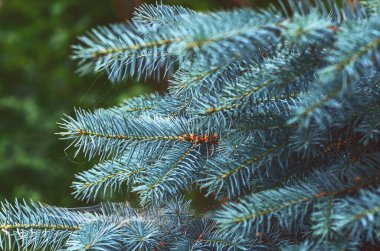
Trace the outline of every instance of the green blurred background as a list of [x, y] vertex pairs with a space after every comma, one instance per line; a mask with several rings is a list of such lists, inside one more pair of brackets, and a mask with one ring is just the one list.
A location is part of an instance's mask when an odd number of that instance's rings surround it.
[[[57, 124], [65, 113], [71, 115], [74, 107], [93, 108], [114, 106], [127, 98], [151, 91], [163, 89], [165, 85], [152, 82], [144, 83], [129, 82], [125, 84], [111, 85], [103, 75], [78, 76], [75, 72], [77, 64], [70, 60], [70, 46], [76, 42], [76, 36], [80, 35], [95, 26], [124, 21], [131, 18], [134, 7], [144, 2], [154, 3], [157, 1], [109, 0], [0, 0], [0, 200], [18, 198], [29, 198], [51, 204], [70, 207], [84, 204], [72, 198], [70, 186], [76, 172], [90, 168], [93, 163], [89, 163], [80, 157], [74, 158], [72, 150], [64, 151], [69, 141], [60, 141], [58, 136], [53, 133], [60, 131]], [[168, 0], [163, 2], [170, 5], [179, 4], [198, 10], [229, 8], [237, 6], [265, 6], [271, 1], [263, 0]]]

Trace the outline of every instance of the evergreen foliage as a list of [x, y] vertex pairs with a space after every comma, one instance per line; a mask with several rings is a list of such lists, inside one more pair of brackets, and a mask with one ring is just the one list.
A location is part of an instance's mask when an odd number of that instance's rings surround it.
[[[114, 105], [127, 96], [131, 97], [145, 92], [150, 89], [151, 84], [143, 85], [138, 83], [118, 86], [117, 88], [110, 88], [105, 84], [95, 84], [108, 81], [105, 76], [92, 76], [80, 77], [72, 73], [77, 64], [69, 59], [70, 47], [77, 35], [102, 22], [122, 20], [112, 8], [116, 1], [108, 2], [93, 0], [98, 4], [90, 4], [73, 0], [39, 1], [24, 1], [0, 0], [0, 7], [0, 121], [0, 200], [10, 199], [16, 197], [31, 198], [58, 205], [73, 206], [83, 204], [71, 197], [69, 185], [75, 172], [81, 169], [89, 169], [93, 163], [77, 158], [75, 162], [84, 163], [73, 168], [67, 168], [72, 155], [63, 153], [66, 142], [57, 140], [53, 135], [57, 130], [56, 123], [65, 112], [72, 111], [73, 106], [89, 107]], [[56, 102], [63, 99], [66, 102]]]
[[[144, 5], [138, 9], [132, 22], [94, 29], [75, 46], [73, 57], [80, 62], [79, 70], [84, 73], [104, 71], [113, 82], [131, 78], [168, 78], [171, 84], [168, 93], [134, 98], [117, 107], [87, 111], [78, 109], [74, 117], [67, 116], [60, 124], [62, 138], [71, 140], [71, 146], [90, 159], [99, 156], [102, 162], [87, 171], [78, 174], [73, 185], [75, 197], [85, 200], [91, 200], [119, 190], [132, 191], [139, 196], [141, 209], [133, 209], [123, 204], [104, 203], [94, 208], [66, 209], [31, 203], [4, 203], [0, 215], [0, 244], [3, 249], [11, 247], [36, 249], [99, 250], [363, 250], [379, 246], [380, 230], [380, 108], [380, 18], [376, 1], [348, 2], [341, 8], [335, 3], [325, 4], [321, 1], [281, 1], [282, 11], [273, 7], [263, 10], [245, 9], [200, 13], [185, 8], [162, 5]], [[211, 198], [220, 200], [220, 207], [204, 215], [190, 209], [190, 201], [183, 199], [183, 194], [200, 189]]]

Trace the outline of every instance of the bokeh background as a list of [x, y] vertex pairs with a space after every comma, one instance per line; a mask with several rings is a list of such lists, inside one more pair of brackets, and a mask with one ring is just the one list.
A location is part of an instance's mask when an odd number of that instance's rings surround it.
[[[69, 141], [61, 141], [55, 133], [59, 131], [57, 123], [66, 114], [73, 114], [73, 107], [94, 108], [115, 106], [125, 99], [144, 93], [165, 88], [165, 83], [158, 84], [151, 81], [144, 83], [130, 82], [116, 85], [109, 83], [104, 75], [79, 76], [75, 72], [77, 64], [70, 59], [71, 45], [76, 43], [76, 37], [96, 26], [125, 21], [132, 17], [133, 8], [145, 2], [153, 4], [157, 1], [117, 0], [32, 0], [0, 0], [0, 200], [6, 199], [11, 201], [15, 198], [29, 198], [51, 204], [70, 207], [83, 205], [72, 197], [70, 186], [76, 172], [90, 168], [93, 163], [89, 163], [80, 156], [74, 158], [72, 150], [64, 151]], [[198, 10], [211, 10], [241, 6], [264, 6], [272, 2], [266, 0], [165, 0], [165, 4], [186, 6]]]

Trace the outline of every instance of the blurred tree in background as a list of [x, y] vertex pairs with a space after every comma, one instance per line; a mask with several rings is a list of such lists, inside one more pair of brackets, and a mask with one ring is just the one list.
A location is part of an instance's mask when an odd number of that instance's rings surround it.
[[[106, 24], [129, 19], [135, 7], [144, 2], [153, 3], [157, 1], [105, 0], [78, 1], [74, 0], [57, 0], [53, 1], [41, 0], [30, 1], [24, 0], [0, 0], [0, 171], [0, 200], [15, 198], [28, 198], [62, 206], [75, 206], [81, 204], [71, 196], [70, 186], [74, 174], [90, 165], [79, 157], [72, 159], [73, 153], [65, 154], [64, 149], [67, 142], [61, 142], [54, 133], [58, 131], [58, 124], [64, 113], [71, 114], [74, 107], [86, 107], [90, 108], [115, 106], [125, 98], [138, 95], [149, 91], [162, 89], [164, 84], [151, 83], [143, 84], [132, 83], [120, 85], [111, 85], [104, 76], [89, 76], [81, 77], [75, 74], [76, 64], [69, 58], [71, 51], [70, 46], [76, 43], [76, 36], [99, 24]], [[272, 1], [256, 0], [200, 0], [196, 1], [180, 0], [167, 0], [166, 4], [178, 4], [198, 10], [228, 8], [235, 6], [263, 6]]]

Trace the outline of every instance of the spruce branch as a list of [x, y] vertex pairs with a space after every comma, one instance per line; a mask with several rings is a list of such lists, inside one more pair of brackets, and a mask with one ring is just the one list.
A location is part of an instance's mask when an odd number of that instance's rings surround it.
[[91, 219], [90, 215], [85, 215], [75, 212], [70, 212], [69, 210], [62, 208], [47, 206], [40, 203], [34, 203], [18, 202], [17, 199], [13, 205], [8, 202], [1, 203], [0, 220], [0, 226], [1, 230], [0, 237], [0, 248], [6, 250], [14, 248], [19, 250], [24, 249], [29, 249], [34, 250], [50, 248], [54, 250], [60, 249], [72, 232], [78, 231], [82, 222]]
[[133, 20], [138, 23], [140, 23], [149, 27], [150, 26], [153, 31], [160, 29], [166, 28], [166, 26], [178, 26], [181, 22], [183, 18], [180, 16], [196, 16], [198, 13], [193, 10], [180, 6], [174, 6], [166, 5], [161, 3], [157, 3], [156, 5], [147, 4], [143, 4], [135, 9]]
[[76, 110], [76, 119], [68, 116], [60, 124], [61, 128], [66, 131], [59, 133], [64, 139], [73, 139], [72, 145], [77, 148], [76, 155], [82, 150], [88, 158], [92, 158], [95, 154], [99, 154], [102, 159], [123, 154], [128, 150], [132, 151], [138, 151], [142, 154], [149, 154], [171, 142], [172, 144], [177, 143], [186, 142], [184, 135], [189, 134], [191, 125], [181, 118], [151, 117], [150, 116], [135, 118], [129, 118], [122, 113], [117, 113], [113, 111], [101, 110], [97, 110], [92, 113], [82, 110]]
[[[177, 60], [189, 59], [194, 53], [205, 56], [204, 51], [215, 62], [223, 59], [227, 60], [231, 57], [224, 57], [224, 52], [217, 50], [218, 46], [222, 46], [226, 49], [231, 47], [227, 45], [234, 42], [242, 43], [239, 51], [233, 50], [233, 54], [247, 54], [249, 50], [259, 50], [273, 46], [276, 42], [275, 26], [266, 25], [273, 20], [275, 13], [269, 11], [260, 13], [250, 10], [237, 10], [233, 12], [223, 12], [206, 14], [188, 15], [179, 15], [181, 21], [179, 26], [165, 26], [164, 30], [159, 29], [154, 32], [143, 23], [137, 21], [125, 24], [116, 24], [109, 27], [102, 27], [95, 29], [89, 35], [80, 37], [81, 44], [74, 46], [73, 58], [79, 60], [80, 66], [79, 71], [85, 73], [95, 70], [97, 72], [105, 70], [112, 81], [119, 81], [125, 79], [129, 76], [146, 77], [150, 76], [161, 77], [161, 69], [170, 75]], [[226, 27], [224, 18], [228, 18], [230, 25]]]
[[75, 250], [118, 250], [122, 249], [123, 245], [123, 238], [125, 233], [121, 230], [121, 225], [116, 224], [105, 221], [93, 221], [83, 225], [80, 230], [71, 235], [67, 243], [68, 248], [66, 250], [74, 251]]
[[229, 199], [232, 199], [241, 196], [245, 192], [252, 190], [255, 180], [270, 173], [269, 168], [277, 168], [282, 165], [286, 166], [286, 163], [278, 164], [277, 161], [283, 161], [286, 154], [287, 143], [280, 144], [271, 146], [261, 146], [257, 145], [252, 153], [253, 156], [239, 156], [229, 158], [222, 156], [218, 156], [210, 159], [205, 166], [203, 173], [203, 178], [198, 181], [202, 188], [207, 188], [207, 196], [212, 194], [217, 198], [222, 199], [226, 193]]
[[240, 53], [234, 54], [229, 58], [225, 60], [209, 61], [200, 60], [196, 61], [187, 61], [183, 62], [173, 76], [173, 80], [170, 81], [169, 88], [169, 93], [175, 97], [179, 97], [183, 96], [187, 98], [193, 98], [199, 96], [201, 92], [218, 91], [224, 87], [225, 82], [233, 81], [249, 69], [250, 63], [258, 62], [262, 60], [262, 58], [268, 56], [269, 52], [260, 52], [258, 55], [254, 54], [252, 58]]
[[147, 164], [141, 161], [131, 160], [128, 158], [122, 158], [119, 160], [107, 161], [96, 165], [91, 169], [80, 173], [76, 175], [77, 181], [73, 182], [74, 194], [76, 198], [88, 200], [95, 199], [100, 193], [103, 198], [108, 190], [111, 194], [111, 197], [113, 192], [121, 191], [124, 184], [128, 190], [128, 188], [132, 187], [136, 180], [143, 172], [147, 170]]
[[[310, 207], [318, 200], [332, 196], [343, 196], [348, 194], [357, 193], [361, 189], [375, 185], [380, 181], [380, 170], [378, 166], [379, 158], [378, 153], [373, 155], [363, 156], [362, 161], [356, 163], [354, 167], [344, 172], [342, 178], [342, 170], [326, 172], [316, 171], [307, 181], [291, 185], [276, 189], [270, 189], [249, 195], [237, 202], [230, 203], [222, 209], [216, 212], [215, 217], [216, 222], [219, 223], [222, 229], [228, 230], [240, 233], [249, 233], [253, 231], [265, 233], [271, 229], [272, 223], [275, 229], [283, 227], [293, 231], [304, 228], [303, 224], [308, 218]], [[363, 170], [368, 170], [367, 175], [363, 175]], [[293, 216], [291, 218], [287, 217], [289, 213]]]
[[324, 45], [324, 46], [333, 44], [334, 38], [334, 32], [337, 28], [331, 18], [327, 16], [322, 14], [316, 9], [312, 9], [307, 15], [299, 13], [295, 13], [292, 18], [285, 23], [284, 36], [287, 41], [298, 45], [304, 47], [308, 45], [313, 47], [316, 46]]
[[315, 205], [312, 212], [311, 216], [311, 220], [313, 223], [313, 235], [321, 238], [322, 239], [331, 240], [335, 240], [341, 238], [339, 235], [339, 231], [336, 222], [336, 214], [339, 212], [335, 212], [336, 208], [334, 206], [335, 202], [333, 196], [329, 196], [323, 200]]
[[[281, 51], [271, 58], [265, 59], [259, 64], [253, 65], [249, 71], [234, 81], [227, 81], [223, 90], [222, 98], [208, 101], [202, 98], [199, 103], [205, 107], [198, 113], [208, 115], [220, 112], [235, 117], [237, 112], [245, 112], [249, 111], [253, 112], [261, 109], [255, 107], [268, 107], [272, 102], [274, 109], [283, 106], [279, 110], [286, 111], [289, 103], [294, 99], [308, 91], [310, 82], [314, 80], [314, 75], [316, 67], [322, 63], [321, 54], [308, 50]], [[252, 110], [252, 106], [256, 108]]]
[[169, 200], [178, 197], [181, 193], [190, 189], [191, 184], [195, 179], [199, 170], [202, 166], [202, 160], [200, 159], [199, 146], [196, 144], [192, 144], [188, 143], [187, 145], [177, 145], [165, 152], [162, 158], [149, 170], [149, 174], [143, 176], [138, 179], [139, 185], [133, 188], [133, 191], [138, 192], [140, 196], [141, 202], [144, 205], [151, 205], [156, 206]]
[[86, 36], [79, 37], [81, 44], [73, 46], [74, 50], [72, 58], [79, 61], [79, 71], [83, 73], [105, 71], [107, 72], [109, 78], [113, 81], [120, 81], [129, 77], [136, 75], [138, 79], [142, 77], [154, 76], [158, 78], [162, 77], [160, 69], [170, 73], [173, 69], [176, 58], [168, 52], [168, 45], [180, 40], [180, 38], [165, 36], [159, 33], [150, 34], [149, 37], [145, 37], [139, 32], [145, 29], [144, 24], [134, 23], [127, 23], [125, 24], [115, 24], [108, 27], [101, 27], [94, 29]]
[[378, 219], [380, 212], [380, 189], [378, 188], [372, 190], [365, 190], [361, 191], [358, 198], [350, 198], [347, 200], [342, 200], [338, 203], [334, 209], [336, 212], [334, 216], [336, 219], [335, 223], [338, 230], [343, 233], [349, 235], [353, 238], [361, 235], [364, 240], [371, 242], [375, 241], [379, 238], [380, 226]]
[[374, 17], [359, 24], [343, 26], [342, 31], [338, 33], [336, 42], [327, 57], [328, 65], [319, 71], [319, 79], [315, 85], [321, 85], [327, 88], [314, 88], [318, 91], [311, 97], [306, 96], [304, 104], [308, 104], [300, 109], [296, 109], [296, 117], [289, 122], [291, 123], [298, 122], [307, 127], [310, 123], [311, 117], [322, 126], [328, 118], [328, 113], [323, 111], [323, 107], [335, 107], [339, 108], [340, 104], [340, 97], [351, 94], [360, 83], [362, 78], [369, 76], [378, 69], [378, 64], [379, 53], [378, 48], [380, 44], [379, 21], [377, 17]]

